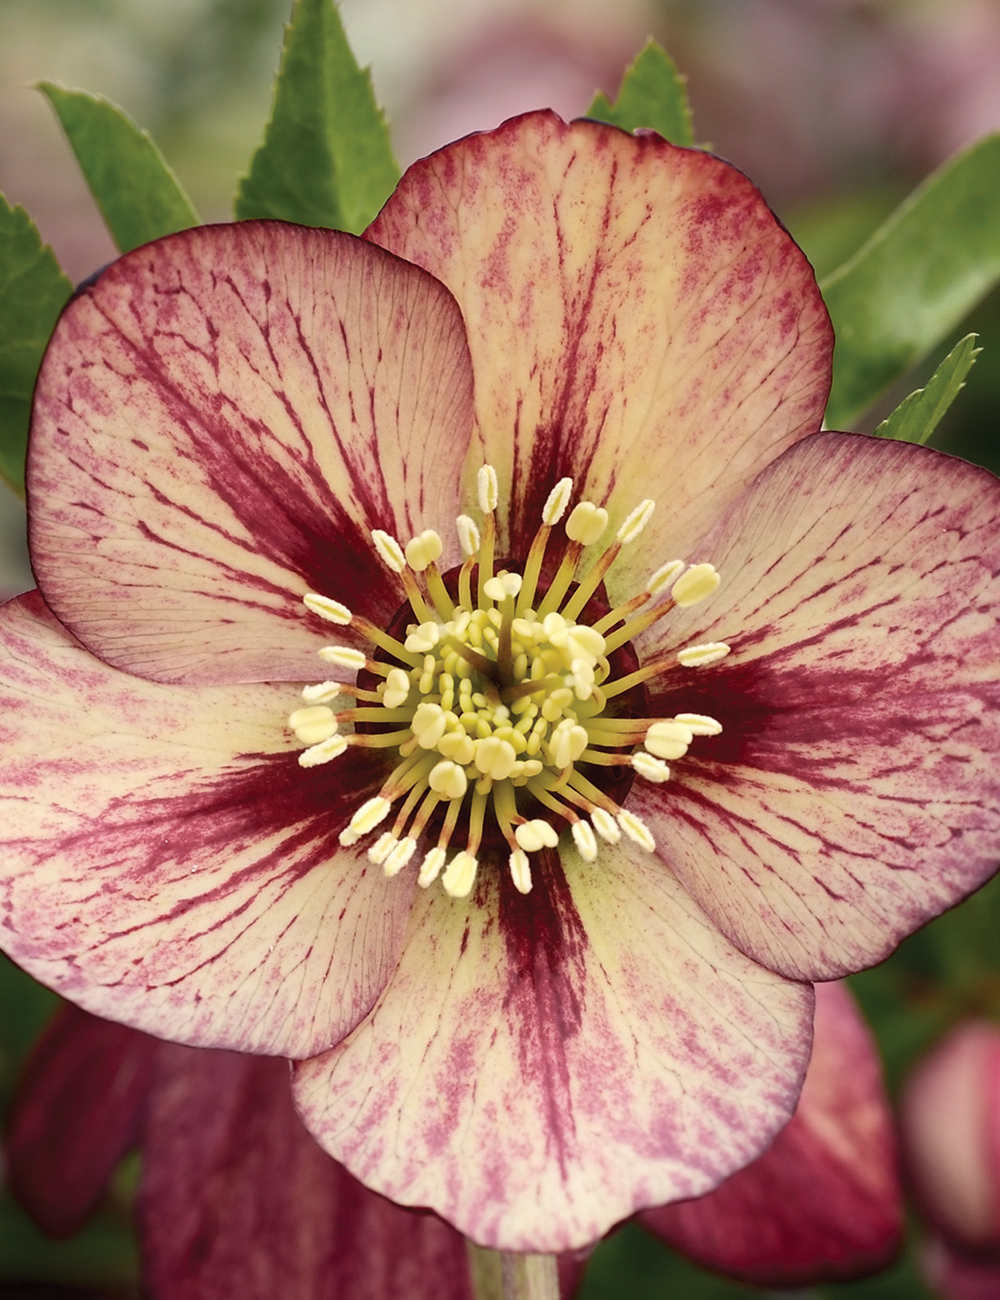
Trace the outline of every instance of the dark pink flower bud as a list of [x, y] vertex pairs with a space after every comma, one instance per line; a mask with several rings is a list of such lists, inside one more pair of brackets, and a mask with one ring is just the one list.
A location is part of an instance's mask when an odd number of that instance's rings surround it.
[[954, 1244], [974, 1251], [1000, 1247], [1000, 1027], [985, 1021], [969, 1021], [955, 1027], [915, 1069], [904, 1091], [901, 1104], [901, 1122], [906, 1164], [922, 1209], [929, 1222]]

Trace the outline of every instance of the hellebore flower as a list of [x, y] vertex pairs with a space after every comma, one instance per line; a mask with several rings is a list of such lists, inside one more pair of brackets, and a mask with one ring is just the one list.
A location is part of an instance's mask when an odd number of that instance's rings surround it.
[[311, 1132], [365, 1184], [403, 1204], [431, 1207], [481, 1245], [546, 1253], [583, 1245], [637, 1209], [702, 1194], [758, 1154], [792, 1113], [809, 1056], [815, 981], [864, 967], [992, 873], [1000, 847], [997, 704], [998, 482], [984, 471], [912, 445], [818, 433], [830, 377], [831, 330], [809, 266], [744, 176], [711, 155], [540, 112], [455, 144], [412, 167], [364, 239], [266, 222], [193, 229], [134, 251], [103, 272], [63, 313], [39, 375], [28, 464], [30, 546], [40, 591], [4, 607], [2, 798], [10, 833], [0, 872], [4, 946], [26, 969], [87, 1009], [177, 1041], [296, 1058], [295, 1100]]
[[894, 1122], [885, 1092], [877, 1048], [844, 983], [817, 984], [814, 1048], [795, 1114], [768, 1150], [705, 1197], [640, 1212], [638, 1221], [698, 1263], [745, 1281], [776, 1288], [873, 1274], [888, 1265], [899, 1248], [903, 1224]]
[[986, 1300], [1000, 1293], [1000, 1027], [990, 1021], [970, 1020], [956, 1025], [918, 1064], [906, 1082], [900, 1102], [900, 1123], [905, 1163], [922, 1215], [936, 1234], [924, 1256], [929, 1279], [947, 1300]]
[[[473, 1300], [465, 1241], [435, 1215], [405, 1210], [365, 1189], [313, 1142], [293, 1110], [286, 1064], [277, 1060], [165, 1043], [69, 1006], [60, 1012], [29, 1058], [9, 1117], [6, 1147], [8, 1179], [20, 1202], [43, 1228], [57, 1236], [77, 1229], [99, 1200], [119, 1159], [134, 1145], [142, 1151], [137, 1217], [146, 1287], [153, 1300], [219, 1300], [231, 1294], [243, 1300], [325, 1300], [401, 1295]], [[708, 1267], [750, 1281], [785, 1284], [856, 1275], [884, 1266], [898, 1242], [901, 1219], [892, 1124], [873, 1043], [844, 986], [835, 983], [818, 987], [814, 1050], [796, 1112], [768, 1151], [703, 1199], [643, 1212], [641, 1222]], [[559, 1258], [561, 1291], [572, 1295], [586, 1262], [583, 1254]]]

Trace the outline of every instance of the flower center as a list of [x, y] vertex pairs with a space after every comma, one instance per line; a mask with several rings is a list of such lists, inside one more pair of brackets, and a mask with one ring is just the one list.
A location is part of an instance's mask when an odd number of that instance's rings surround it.
[[[595, 861], [600, 839], [615, 844], [623, 833], [650, 853], [656, 846], [647, 824], [620, 804], [634, 775], [661, 784], [696, 735], [718, 735], [721, 725], [697, 713], [665, 718], [633, 716], [648, 709], [645, 681], [680, 666], [700, 667], [724, 658], [730, 648], [720, 642], [694, 646], [639, 667], [630, 641], [673, 608], [697, 603], [715, 591], [720, 577], [711, 565], [672, 560], [655, 570], [640, 593], [609, 612], [597, 599], [604, 577], [620, 552], [640, 535], [655, 507], [648, 499], [635, 508], [589, 570], [578, 574], [582, 552], [600, 541], [607, 528], [608, 512], [591, 502], [580, 501], [566, 519], [564, 556], [547, 584], [541, 578], [550, 535], [569, 507], [573, 481], [564, 478], [551, 491], [521, 573], [495, 563], [496, 474], [485, 465], [477, 478], [482, 527], [466, 514], [456, 520], [465, 563], [443, 576], [435, 564], [444, 549], [439, 534], [427, 529], [403, 547], [380, 529], [371, 534], [378, 555], [400, 582], [407, 602], [390, 628], [383, 631], [330, 597], [309, 593], [303, 599], [310, 612], [355, 631], [372, 644], [372, 654], [347, 646], [324, 646], [320, 659], [357, 676], [354, 682], [331, 679], [303, 689], [304, 706], [293, 711], [288, 724], [306, 748], [298, 757], [303, 768], [327, 764], [356, 746], [385, 748], [396, 760], [378, 794], [359, 806], [339, 838], [345, 847], [372, 833], [394, 812], [394, 822], [369, 845], [368, 857], [392, 877], [425, 846], [417, 882], [426, 888], [440, 875], [446, 892], [460, 898], [472, 891], [484, 842], [505, 841], [513, 884], [524, 894], [532, 888], [530, 855], [555, 845], [567, 827], [582, 859]], [[342, 695], [354, 696], [357, 706], [337, 712], [330, 705]], [[625, 791], [612, 798], [625, 775]]]

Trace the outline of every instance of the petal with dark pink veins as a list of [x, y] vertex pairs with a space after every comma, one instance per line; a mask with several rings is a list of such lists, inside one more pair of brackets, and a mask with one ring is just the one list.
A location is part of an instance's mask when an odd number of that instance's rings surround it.
[[570, 853], [565, 876], [557, 851], [545, 849], [533, 858], [534, 887], [527, 897], [516, 892], [505, 869], [481, 868], [472, 898], [460, 901], [432, 891], [417, 900], [399, 966], [373, 1012], [343, 1044], [296, 1069], [295, 1097], [307, 1125], [322, 1144], [370, 1187], [405, 1205], [430, 1206], [475, 1242], [508, 1250], [557, 1252], [587, 1244], [638, 1208], [705, 1191], [757, 1154], [792, 1113], [809, 1052], [813, 1000], [811, 987], [773, 976], [732, 949], [666, 871], [636, 847], [624, 843], [588, 867]]
[[309, 679], [328, 627], [304, 613], [300, 597], [309, 589], [334, 597], [384, 627], [404, 597], [373, 551], [368, 532], [379, 527], [402, 537], [449, 520], [460, 510], [459, 481], [471, 427], [471, 373], [461, 314], [448, 292], [427, 274], [349, 235], [270, 221], [191, 229], [135, 250], [110, 266], [67, 307], [55, 331], [38, 379], [28, 467], [32, 560], [47, 602], [89, 649], [115, 665], [157, 680], [191, 682]]
[[146, 1127], [139, 1201], [139, 1224], [147, 1282], [152, 1295], [181, 1300], [278, 1300], [378, 1300], [395, 1297], [417, 1300], [474, 1300], [465, 1244], [460, 1235], [435, 1216], [407, 1211], [366, 1190], [316, 1145], [301, 1124], [291, 1102], [287, 1062], [225, 1053], [166, 1047]]
[[[535, 532], [546, 495], [562, 475], [573, 475], [579, 491], [609, 505], [614, 526], [643, 498], [659, 495], [661, 506], [645, 534], [659, 558], [653, 565], [633, 561], [641, 577], [671, 555], [678, 541], [698, 536], [754, 474], [784, 447], [820, 426], [830, 380], [832, 332], [811, 268], [745, 175], [707, 152], [677, 148], [652, 134], [638, 138], [603, 124], [581, 120], [568, 125], [550, 111], [514, 118], [496, 130], [460, 140], [412, 166], [365, 236], [425, 268], [451, 288], [464, 313], [475, 371], [478, 448], [501, 475], [501, 501], [510, 500], [513, 547]], [[614, 589], [629, 579], [631, 561], [625, 560], [610, 575]]]
[[902, 1211], [893, 1123], [875, 1045], [845, 985], [817, 984], [814, 1048], [795, 1115], [763, 1155], [704, 1197], [642, 1212], [640, 1222], [705, 1267], [763, 1286], [787, 1287], [870, 1274], [886, 1266], [900, 1245]]
[[412, 874], [389, 883], [359, 850], [341, 850], [336, 836], [379, 778], [364, 759], [306, 770], [299, 767], [285, 724], [289, 690], [281, 685], [185, 688], [151, 683], [110, 668], [74, 642], [50, 615], [36, 592], [3, 606], [0, 680], [5, 702], [0, 721], [0, 815], [9, 828], [0, 865], [3, 948], [32, 975], [92, 1012], [192, 1044], [307, 1057], [337, 1041], [366, 1014], [395, 964], [413, 888]]
[[1000, 481], [984, 470], [927, 449], [851, 435], [824, 434], [797, 445], [761, 475], [704, 549], [724, 577], [712, 603], [672, 614], [658, 645], [647, 635], [644, 655], [691, 641], [729, 643], [733, 652], [718, 665], [672, 672], [654, 694], [654, 713], [701, 712], [722, 722], [722, 735], [696, 739], [667, 786], [633, 786], [633, 804], [654, 830], [663, 858], [724, 932], [753, 958], [793, 978], [827, 979], [869, 966], [886, 956], [902, 937], [970, 892], [995, 872], [1000, 846]]
[[94, 1017], [74, 1006], [63, 1007], [32, 1051], [19, 1080], [17, 1093], [7, 1118], [5, 1176], [19, 1203], [49, 1235], [60, 1236], [77, 1231], [101, 1199], [122, 1156], [138, 1142], [160, 1042], [123, 1026]]

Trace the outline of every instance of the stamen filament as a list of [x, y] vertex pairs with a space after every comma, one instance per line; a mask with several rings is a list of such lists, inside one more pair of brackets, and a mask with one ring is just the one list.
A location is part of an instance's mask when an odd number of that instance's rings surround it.
[[588, 573], [581, 581], [577, 589], [566, 603], [561, 612], [566, 619], [575, 621], [620, 553], [623, 545], [620, 541], [615, 541], [599, 558]]
[[436, 610], [443, 621], [447, 622], [453, 617], [455, 605], [445, 587], [439, 569], [433, 560], [425, 569], [424, 574], [428, 589]]
[[607, 653], [611, 653], [625, 643], [633, 639], [675, 608], [675, 602], [669, 599], [638, 616], [626, 621], [622, 627], [618, 629], [606, 638], [606, 647]]
[[558, 608], [575, 574], [578, 561], [584, 547], [582, 543], [570, 542], [552, 582], [537, 612], [537, 617], [540, 622], [545, 616]]
[[352, 626], [363, 636], [390, 654], [415, 667], [420, 661], [420, 657], [407, 650], [403, 644], [361, 616], [355, 615], [352, 621]]

